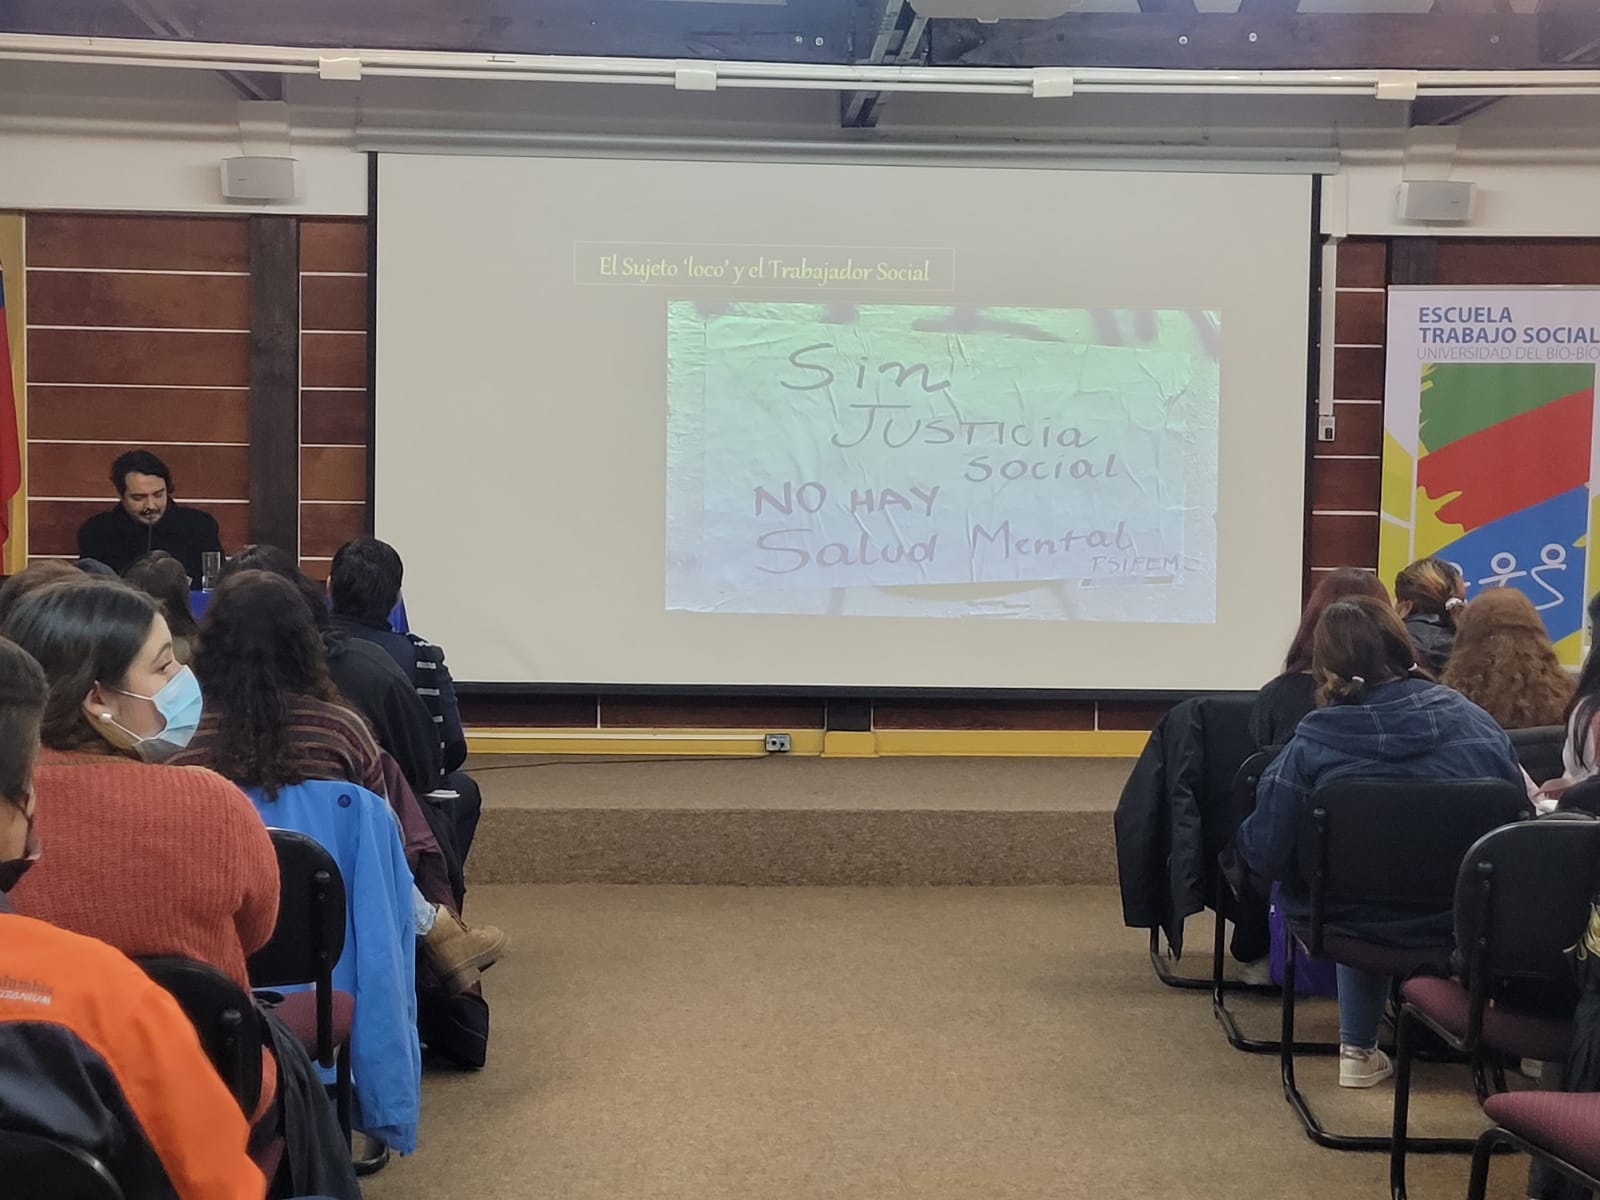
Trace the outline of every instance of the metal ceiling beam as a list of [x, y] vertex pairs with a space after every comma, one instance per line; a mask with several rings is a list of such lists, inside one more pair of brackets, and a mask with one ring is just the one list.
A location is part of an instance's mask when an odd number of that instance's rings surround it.
[[[1235, 14], [1178, 12], [1120, 13], [1071, 13], [1051, 20], [994, 22], [943, 20], [933, 22], [930, 63], [937, 66], [1048, 67], [1108, 67], [1235, 70], [1324, 70], [1529, 69], [1558, 65], [1547, 49], [1543, 15], [1476, 13], [1455, 15], [1298, 13], [1286, 4], [1264, 0]], [[1571, 15], [1571, 22], [1600, 27], [1600, 19], [1593, 13]]]
[[[159, 37], [194, 40], [194, 31], [174, 13], [166, 0], [120, 0], [123, 6], [150, 32]], [[284, 85], [282, 76], [270, 73], [224, 70], [216, 73], [241, 99], [252, 101], [270, 100], [279, 101], [284, 100]]]
[[[869, 64], [904, 65], [917, 61], [929, 22], [928, 18], [920, 16], [907, 0], [884, 0], [884, 8], [875, 37], [866, 57], [857, 61]], [[872, 128], [877, 124], [886, 96], [882, 90], [850, 90], [840, 94], [840, 123], [843, 128]]]

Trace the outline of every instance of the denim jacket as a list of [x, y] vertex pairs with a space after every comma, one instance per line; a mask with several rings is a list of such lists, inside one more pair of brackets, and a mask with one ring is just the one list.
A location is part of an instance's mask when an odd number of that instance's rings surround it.
[[[1253, 873], [1281, 883], [1286, 911], [1291, 918], [1303, 917], [1309, 909], [1307, 891], [1294, 872], [1294, 859], [1304, 799], [1319, 786], [1337, 778], [1498, 778], [1522, 785], [1523, 777], [1508, 736], [1485, 711], [1453, 690], [1421, 679], [1404, 679], [1371, 688], [1358, 702], [1318, 708], [1301, 720], [1291, 741], [1259, 781], [1256, 810], [1239, 826], [1236, 850]], [[1450, 936], [1452, 918], [1448, 912], [1418, 928], [1389, 928], [1384, 913], [1348, 913], [1337, 923], [1348, 932], [1369, 934], [1398, 945]]]

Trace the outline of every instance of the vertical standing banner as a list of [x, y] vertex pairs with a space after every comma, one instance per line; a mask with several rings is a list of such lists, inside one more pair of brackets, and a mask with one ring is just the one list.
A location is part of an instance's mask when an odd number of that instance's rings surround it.
[[1434, 554], [1456, 564], [1464, 575], [1469, 600], [1484, 588], [1510, 586], [1525, 592], [1537, 607], [1564, 664], [1582, 660], [1585, 599], [1596, 587], [1596, 557], [1588, 553], [1600, 475], [1595, 407], [1596, 362], [1600, 360], [1600, 288], [1473, 289], [1399, 287], [1389, 290], [1379, 573], [1388, 585], [1408, 561]]

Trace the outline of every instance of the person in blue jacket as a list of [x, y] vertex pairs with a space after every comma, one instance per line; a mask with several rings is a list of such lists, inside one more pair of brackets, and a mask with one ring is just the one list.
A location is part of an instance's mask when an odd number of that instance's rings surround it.
[[[1285, 913], [1293, 922], [1309, 916], [1309, 892], [1293, 868], [1304, 798], [1319, 786], [1336, 778], [1498, 778], [1521, 785], [1524, 779], [1508, 736], [1486, 712], [1453, 690], [1429, 681], [1415, 664], [1411, 637], [1394, 611], [1380, 600], [1358, 595], [1330, 604], [1315, 630], [1312, 665], [1319, 707], [1301, 720], [1292, 739], [1259, 782], [1256, 809], [1237, 831], [1236, 852], [1253, 874], [1281, 883]], [[1388, 1057], [1375, 1045], [1391, 979], [1340, 964], [1336, 969], [1340, 1025], [1340, 1086], [1371, 1087], [1393, 1074]], [[1352, 906], [1328, 912], [1330, 928], [1395, 947], [1449, 944], [1454, 932], [1450, 911], [1420, 916]]]

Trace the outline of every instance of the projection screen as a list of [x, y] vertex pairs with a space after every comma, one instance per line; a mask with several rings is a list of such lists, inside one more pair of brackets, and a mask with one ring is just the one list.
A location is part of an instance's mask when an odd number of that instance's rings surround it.
[[1274, 673], [1299, 606], [1302, 570], [1312, 180], [1292, 175], [805, 163], [390, 155], [378, 158], [376, 531], [406, 558], [405, 597], [413, 628], [444, 645], [458, 680], [527, 684], [1137, 690], [1253, 688]]

